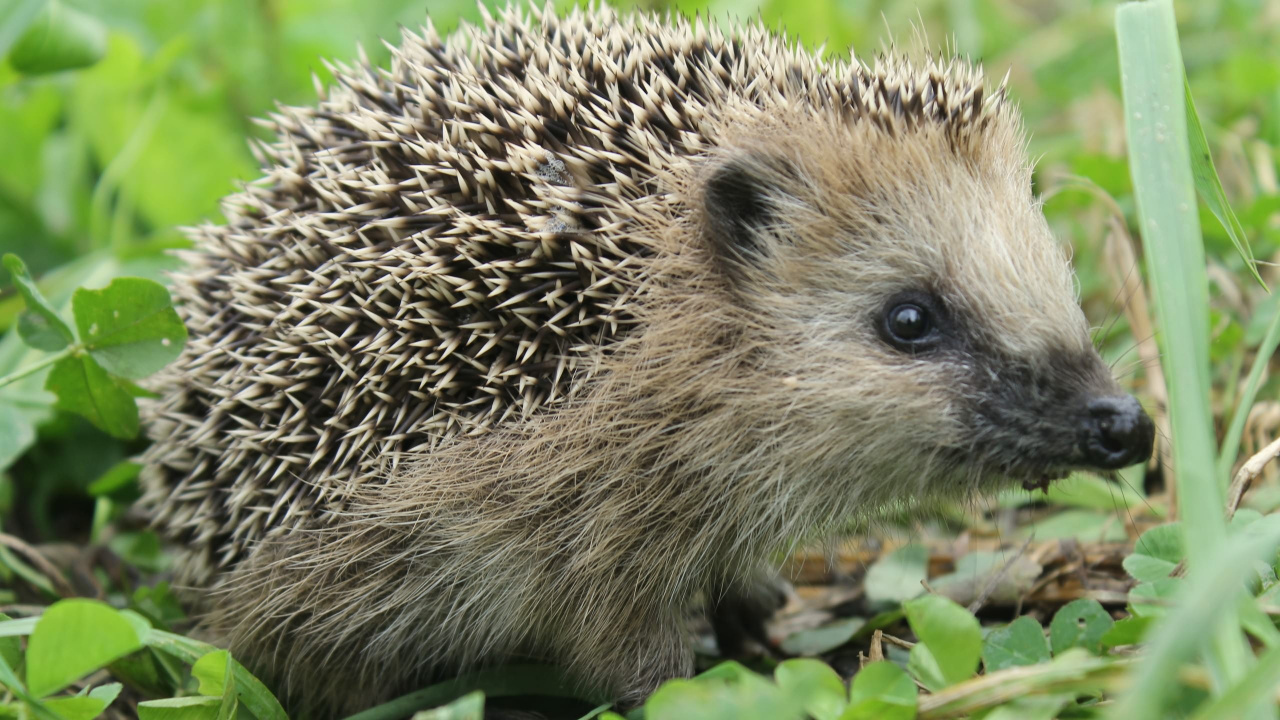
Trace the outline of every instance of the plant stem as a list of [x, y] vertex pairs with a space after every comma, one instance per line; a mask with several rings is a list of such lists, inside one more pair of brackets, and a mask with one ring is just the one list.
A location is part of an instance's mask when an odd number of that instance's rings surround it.
[[1265, 336], [1258, 348], [1242, 394], [1223, 439], [1217, 461], [1217, 472], [1219, 479], [1228, 478], [1239, 453], [1239, 446], [1244, 427], [1258, 391], [1261, 378], [1280, 341], [1280, 309], [1278, 309], [1272, 319]]
[[36, 373], [70, 355], [79, 350], [79, 345], [70, 346], [58, 352], [48, 356], [39, 362], [0, 378], [0, 387], [3, 387]]

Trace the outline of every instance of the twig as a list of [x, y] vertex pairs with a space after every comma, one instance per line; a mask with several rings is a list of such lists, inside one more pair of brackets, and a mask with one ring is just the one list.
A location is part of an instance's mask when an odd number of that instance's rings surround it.
[[1138, 660], [1134, 658], [1112, 658], [1086, 657], [1067, 665], [1053, 663], [1014, 667], [982, 675], [919, 698], [918, 717], [927, 720], [966, 717], [978, 710], [995, 707], [1016, 698], [1025, 697], [1033, 693], [1046, 694], [1055, 691], [1092, 691], [1099, 687], [1113, 687]]
[[12, 617], [28, 617], [41, 615], [47, 608], [47, 606], [30, 604], [16, 604], [0, 605], [0, 613]]
[[883, 648], [883, 640], [884, 634], [882, 630], [875, 630], [870, 643], [868, 662], [877, 662], [885, 659]]
[[52, 584], [61, 597], [71, 597], [76, 595], [74, 590], [56, 567], [36, 549], [18, 538], [4, 533], [0, 533], [0, 544], [22, 555], [32, 563]]
[[1237, 510], [1242, 500], [1243, 496], [1248, 490], [1253, 482], [1266, 466], [1280, 455], [1280, 437], [1270, 443], [1244, 463], [1233, 478], [1228, 490], [1228, 498], [1226, 510], [1226, 516], [1228, 520], [1232, 518]]
[[975, 614], [983, 607], [1000, 582], [1004, 579], [1017, 560], [1024, 556], [1033, 538], [1029, 535], [1017, 552], [1005, 562], [998, 572], [990, 575], [975, 600], [967, 608], [971, 614]]
[[909, 650], [917, 644], [899, 638], [892, 635], [881, 633], [881, 637], [884, 642]]

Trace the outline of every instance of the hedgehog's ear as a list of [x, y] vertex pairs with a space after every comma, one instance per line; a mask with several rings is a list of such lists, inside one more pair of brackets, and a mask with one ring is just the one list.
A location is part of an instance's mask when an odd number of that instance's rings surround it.
[[741, 153], [718, 160], [708, 173], [702, 195], [706, 237], [714, 253], [731, 265], [758, 265], [768, 257], [771, 232], [779, 226], [782, 205], [790, 198], [784, 188], [784, 178], [794, 174], [788, 164], [777, 158], [769, 158], [757, 153]]

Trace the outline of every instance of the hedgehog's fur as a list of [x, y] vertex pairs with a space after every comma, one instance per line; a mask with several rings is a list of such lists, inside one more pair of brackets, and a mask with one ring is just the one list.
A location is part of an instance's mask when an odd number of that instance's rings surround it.
[[[513, 10], [443, 41], [431, 30], [405, 33], [388, 70], [340, 66], [317, 108], [285, 108], [268, 123], [279, 139], [258, 148], [267, 176], [226, 202], [227, 225], [199, 227], [174, 289], [193, 336], [148, 414], [151, 437], [144, 497], [159, 526], [185, 549], [179, 580], [214, 589], [202, 599], [206, 628], [284, 693], [321, 714], [364, 705], [467, 668], [525, 657], [562, 663], [586, 682], [630, 701], [692, 666], [682, 617], [695, 595], [743, 592], [770, 553], [884, 507], [1053, 473], [1080, 463], [1068, 419], [1055, 409], [1076, 391], [1119, 392], [1091, 347], [1068, 267], [1033, 198], [1020, 123], [1003, 91], [985, 92], [979, 71], [961, 61], [829, 63], [754, 26], [728, 33], [697, 23], [592, 9], [567, 16]], [[874, 320], [894, 291], [925, 288], [943, 302], [958, 344], [941, 355], [915, 358], [880, 341]]]

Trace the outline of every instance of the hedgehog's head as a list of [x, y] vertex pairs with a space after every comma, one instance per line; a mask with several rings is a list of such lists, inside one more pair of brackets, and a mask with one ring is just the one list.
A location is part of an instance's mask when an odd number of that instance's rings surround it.
[[749, 310], [759, 366], [789, 389], [782, 408], [810, 437], [806, 451], [827, 456], [832, 466], [870, 469], [904, 493], [920, 489], [902, 478], [908, 472], [934, 491], [948, 481], [958, 494], [1007, 478], [1034, 485], [1076, 469], [1115, 469], [1148, 459], [1153, 443], [1153, 424], [1135, 399], [1121, 390], [1092, 346], [1066, 256], [1051, 235], [1031, 186], [1031, 173], [1017, 116], [1002, 102], [963, 122], [895, 117], [879, 123], [866, 116], [827, 114], [744, 132], [726, 142], [703, 170], [700, 198], [703, 234], [736, 303]]

